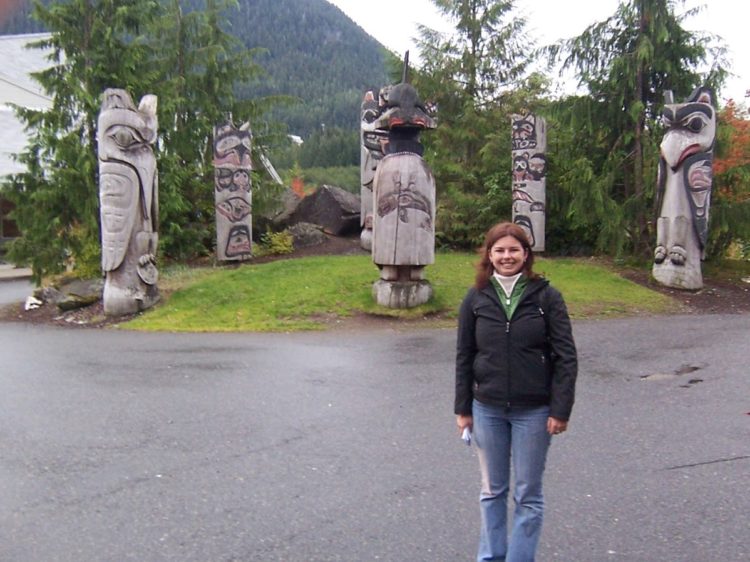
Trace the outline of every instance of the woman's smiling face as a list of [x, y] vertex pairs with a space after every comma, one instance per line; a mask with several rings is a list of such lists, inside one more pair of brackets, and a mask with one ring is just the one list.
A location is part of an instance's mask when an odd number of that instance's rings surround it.
[[512, 236], [508, 235], [497, 240], [492, 246], [489, 251], [489, 259], [497, 273], [504, 276], [511, 276], [516, 274], [522, 270], [525, 261], [528, 253], [519, 240]]

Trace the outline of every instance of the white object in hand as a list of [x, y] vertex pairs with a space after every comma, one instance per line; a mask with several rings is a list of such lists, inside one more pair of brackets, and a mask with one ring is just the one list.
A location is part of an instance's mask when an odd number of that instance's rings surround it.
[[465, 427], [463, 430], [461, 438], [467, 445], [471, 445], [471, 438], [472, 440], [471, 432], [469, 428], [470, 427]]

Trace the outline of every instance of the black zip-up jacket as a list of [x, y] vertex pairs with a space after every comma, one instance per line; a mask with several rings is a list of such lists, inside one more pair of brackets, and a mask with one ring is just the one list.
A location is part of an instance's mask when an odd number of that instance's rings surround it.
[[509, 322], [496, 291], [491, 284], [480, 290], [473, 288], [469, 290], [460, 308], [457, 341], [455, 414], [472, 415], [472, 399], [491, 405], [528, 407], [550, 405], [550, 416], [568, 421], [573, 406], [577, 371], [577, 354], [567, 309], [560, 293], [543, 278], [530, 279]]

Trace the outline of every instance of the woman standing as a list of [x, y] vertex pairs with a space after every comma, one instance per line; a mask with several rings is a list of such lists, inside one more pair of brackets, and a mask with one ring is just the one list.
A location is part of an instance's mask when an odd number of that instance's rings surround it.
[[[481, 483], [480, 504], [482, 525], [477, 560], [503, 560], [509, 562], [533, 562], [541, 532], [543, 513], [542, 478], [551, 437], [566, 431], [574, 400], [577, 358], [569, 317], [561, 294], [533, 271], [534, 256], [523, 228], [511, 223], [499, 223], [488, 231], [481, 249], [475, 284], [468, 292], [460, 308], [457, 343], [455, 412], [459, 431], [472, 430], [480, 461]], [[507, 530], [507, 500], [509, 489], [511, 460], [515, 479], [514, 495], [515, 509], [510, 537]]]

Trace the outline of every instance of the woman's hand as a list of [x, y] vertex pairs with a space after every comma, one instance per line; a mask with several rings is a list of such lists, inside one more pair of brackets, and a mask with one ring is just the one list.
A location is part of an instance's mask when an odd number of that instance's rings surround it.
[[473, 425], [473, 417], [470, 415], [457, 415], [457, 423], [460, 435], [463, 431], [467, 426], [471, 432]]
[[549, 417], [547, 421], [547, 430], [550, 435], [556, 435], [561, 433], [567, 430], [568, 423], [567, 421], [558, 419], [553, 417]]

